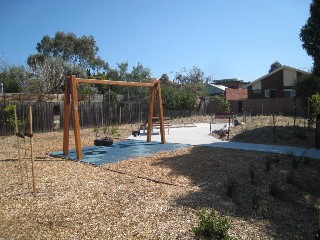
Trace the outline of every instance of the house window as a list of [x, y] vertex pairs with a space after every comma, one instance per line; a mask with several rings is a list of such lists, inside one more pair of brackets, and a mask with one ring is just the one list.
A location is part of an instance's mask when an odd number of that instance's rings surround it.
[[276, 98], [276, 90], [274, 89], [266, 89], [265, 92], [265, 98]]
[[296, 91], [292, 89], [286, 89], [282, 90], [284, 91], [284, 97], [287, 98], [294, 98], [296, 95]]
[[251, 91], [253, 92], [251, 93], [256, 94], [261, 94], [261, 89], [256, 89]]
[[270, 98], [270, 90], [265, 90], [265, 98]]

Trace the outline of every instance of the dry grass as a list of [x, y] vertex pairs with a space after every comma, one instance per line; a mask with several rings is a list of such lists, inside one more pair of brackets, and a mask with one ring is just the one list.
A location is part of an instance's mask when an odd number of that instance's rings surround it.
[[[1, 150], [0, 157], [0, 238], [9, 239], [195, 239], [192, 228], [197, 225], [196, 211], [203, 208], [214, 208], [224, 215], [229, 216], [232, 222], [231, 235], [241, 239], [312, 239], [313, 233], [316, 229], [318, 196], [320, 191], [319, 162], [301, 158], [297, 169], [293, 169], [293, 157], [227, 149], [219, 149], [200, 147], [192, 147], [172, 152], [158, 153], [151, 157], [139, 158], [99, 167], [47, 157], [47, 152], [62, 149], [62, 132], [34, 134], [36, 162], [35, 160], [37, 194], [33, 195], [27, 184], [21, 185], [17, 155], [15, 137], [0, 137]], [[84, 129], [82, 133], [83, 146], [92, 145], [95, 134], [92, 129]], [[226, 196], [227, 183], [229, 178], [234, 178], [236, 182], [232, 199]], [[119, 140], [129, 134], [132, 128], [129, 124], [118, 129]], [[269, 192], [271, 183], [277, 180], [278, 193], [273, 197]], [[187, 123], [197, 121], [193, 119], [182, 119], [174, 121]], [[266, 160], [271, 162], [270, 170], [266, 172]], [[249, 122], [245, 127], [249, 129]]]

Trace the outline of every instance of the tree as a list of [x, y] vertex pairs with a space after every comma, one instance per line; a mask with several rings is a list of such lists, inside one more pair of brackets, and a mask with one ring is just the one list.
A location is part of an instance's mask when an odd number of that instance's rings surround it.
[[269, 71], [269, 73], [270, 73], [277, 69], [282, 67], [282, 65], [279, 61], [275, 61], [275, 62], [271, 64]]
[[163, 74], [162, 74], [159, 80], [160, 80], [162, 85], [165, 86], [170, 86], [172, 84], [169, 79], [169, 76], [165, 73]]
[[16, 69], [19, 68], [15, 66], [13, 67], [9, 67], [6, 62], [4, 56], [2, 56], [4, 55], [0, 56], [0, 83], [3, 83], [4, 91], [5, 92], [10, 93], [19, 92], [19, 87], [16, 80], [17, 80], [15, 76], [13, 74], [17, 72]]
[[23, 87], [25, 82], [27, 82], [30, 76], [30, 72], [22, 66], [17, 66], [13, 65], [11, 66], [5, 66], [1, 67], [0, 74], [0, 82], [2, 82], [4, 87], [4, 92], [9, 93], [18, 93], [22, 91], [23, 91]]
[[27, 58], [27, 63], [32, 73], [30, 79], [27, 80], [23, 86], [26, 91], [32, 93], [55, 93], [63, 91], [64, 85], [64, 79], [66, 75], [75, 75], [78, 77], [87, 77], [87, 73], [90, 77], [92, 71], [97, 74], [101, 70], [107, 71], [109, 67], [107, 63], [97, 56], [98, 48], [94, 39], [92, 36], [83, 36], [78, 38], [75, 34], [71, 33], [57, 32], [53, 38], [52, 38], [47, 35], [46, 34], [38, 44], [36, 48], [39, 53], [31, 55]]
[[28, 93], [32, 93], [36, 94], [43, 93], [53, 94], [62, 91], [66, 74], [67, 65], [65, 66], [60, 58], [56, 59], [52, 57], [46, 57], [39, 62], [35, 59], [32, 66], [32, 75], [23, 85], [24, 90]]
[[[293, 86], [296, 91], [296, 96], [301, 99], [303, 106], [308, 106], [309, 99], [310, 97], [318, 92], [320, 92], [320, 78], [317, 77], [313, 75], [303, 75], [299, 77], [298, 78], [296, 82], [295, 82]], [[306, 111], [308, 110], [306, 109], [305, 109]]]
[[174, 88], [167, 86], [163, 86], [161, 90], [163, 103], [163, 108], [166, 110], [174, 110], [176, 109], [175, 102], [175, 98], [176, 90], [175, 92]]
[[312, 112], [315, 114], [320, 114], [320, 93], [315, 93], [317, 94], [312, 95], [310, 99], [311, 103]]
[[[128, 74], [128, 81], [139, 82], [150, 82], [151, 78], [151, 73], [149, 68], [145, 68], [141, 63], [138, 63], [137, 66], [133, 66], [133, 68], [130, 74]], [[147, 100], [149, 95], [149, 91], [147, 88], [143, 87], [135, 87], [133, 88], [128, 89], [128, 99], [136, 99], [140, 101], [145, 101]]]
[[54, 38], [51, 38], [46, 34], [38, 44], [37, 42], [37, 48], [38, 54], [31, 55], [28, 59], [28, 65], [32, 67], [35, 58], [38, 62], [43, 60], [44, 56], [50, 56], [54, 58], [59, 58], [66, 63], [70, 63], [81, 66], [84, 70], [91, 69], [94, 71], [104, 70], [108, 70], [108, 64], [100, 58], [97, 54], [99, 50], [98, 46], [97, 46], [93, 36], [83, 36], [78, 38], [75, 34], [71, 33], [57, 32]]
[[310, 6], [310, 15], [306, 23], [301, 29], [300, 34], [300, 38], [303, 43], [302, 44], [303, 48], [306, 50], [307, 54], [313, 58], [313, 67], [312, 71], [315, 76], [320, 77], [320, 1], [318, 0], [313, 0]]
[[[186, 71], [186, 69], [181, 70], [175, 74], [175, 78], [173, 84], [164, 84], [163, 93], [164, 108], [170, 110], [192, 110], [196, 108], [196, 107], [201, 108], [201, 102], [207, 94], [205, 88], [205, 84], [212, 80], [212, 76], [205, 76], [204, 72], [198, 67], [193, 67], [190, 71]], [[174, 84], [179, 84], [181, 88], [177, 89], [173, 88]], [[166, 75], [162, 75], [161, 80], [166, 82]]]
[[201, 84], [210, 82], [212, 79], [212, 77], [210, 76], [206, 77], [203, 71], [199, 68], [194, 66], [190, 71], [186, 73], [186, 69], [183, 69], [176, 73], [174, 81], [178, 83], [183, 85], [186, 84]]
[[179, 83], [184, 88], [189, 88], [190, 90], [195, 92], [197, 96], [201, 98], [207, 95], [206, 91], [205, 90], [205, 83], [211, 82], [213, 77], [209, 76], [205, 76], [205, 74], [201, 69], [197, 67], [193, 67], [190, 71], [185, 74], [186, 70], [184, 69], [179, 72], [176, 73], [174, 81], [175, 82]]
[[[133, 66], [133, 68], [131, 72], [128, 71], [129, 64], [126, 60], [125, 62], [117, 63], [117, 67], [114, 69], [109, 67], [107, 73], [99, 73], [90, 77], [100, 79], [106, 79], [116, 81], [149, 82], [151, 78], [151, 74], [149, 68], [145, 68], [141, 63], [138, 63], [137, 66]], [[129, 99], [134, 99], [145, 100], [148, 95], [148, 89], [141, 87], [131, 87], [115, 86], [101, 85], [97, 85], [97, 90], [98, 88], [99, 93], [105, 94], [109, 94], [109, 89], [113, 93], [126, 96], [128, 100]]]

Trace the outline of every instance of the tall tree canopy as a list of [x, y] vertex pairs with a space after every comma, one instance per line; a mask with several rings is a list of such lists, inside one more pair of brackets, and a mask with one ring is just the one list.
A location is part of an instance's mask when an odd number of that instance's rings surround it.
[[306, 51], [308, 55], [312, 57], [314, 62], [313, 65], [313, 74], [317, 76], [318, 77], [320, 77], [320, 1], [318, 0], [313, 0], [310, 6], [310, 15], [306, 23], [301, 29], [300, 34], [300, 38], [303, 43], [302, 45], [303, 47]]
[[212, 78], [211, 76], [205, 76], [204, 72], [199, 68], [194, 66], [193, 68], [186, 73], [186, 69], [181, 70], [175, 74], [175, 78], [174, 81], [183, 85], [186, 84], [201, 84], [209, 82], [213, 79]]
[[27, 63], [30, 68], [30, 77], [23, 87], [24, 90], [34, 93], [57, 93], [63, 90], [65, 75], [75, 75], [78, 77], [86, 77], [87, 75], [91, 75], [91, 70], [94, 74], [100, 71], [107, 71], [109, 67], [108, 64], [97, 55], [99, 49], [93, 37], [91, 36], [86, 36], [78, 37], [72, 33], [57, 32], [53, 38], [52, 38], [47, 35], [46, 34], [38, 44], [36, 48], [39, 53], [31, 55], [27, 58]]
[[172, 83], [171, 81], [170, 83], [169, 76], [165, 73], [163, 74], [162, 75], [159, 80], [161, 81], [161, 84], [170, 86]]
[[269, 71], [269, 73], [270, 73], [277, 69], [282, 67], [282, 65], [279, 61], [275, 61], [275, 62], [271, 64]]
[[[131, 73], [129, 70], [129, 65], [127, 61], [122, 62], [118, 63], [116, 68], [109, 68], [107, 72], [91, 76], [92, 78], [101, 79], [105, 79], [117, 81], [145, 82], [149, 82], [151, 78], [151, 74], [150, 69], [145, 67], [140, 63], [132, 67]], [[116, 94], [123, 95], [128, 99], [137, 99], [144, 100], [147, 95], [148, 97], [148, 92], [146, 88], [142, 87], [130, 87], [102, 85], [97, 85], [98, 93], [109, 93], [109, 90]]]
[[32, 68], [38, 62], [42, 62], [47, 57], [58, 58], [62, 60], [63, 62], [75, 65], [78, 65], [85, 70], [90, 69], [94, 71], [102, 70], [107, 70], [108, 64], [97, 55], [99, 49], [93, 36], [86, 36], [78, 37], [72, 33], [57, 32], [53, 38], [52, 38], [47, 35], [45, 35], [42, 39], [37, 45], [36, 49], [38, 52], [38, 54], [30, 55], [27, 61], [28, 65]]

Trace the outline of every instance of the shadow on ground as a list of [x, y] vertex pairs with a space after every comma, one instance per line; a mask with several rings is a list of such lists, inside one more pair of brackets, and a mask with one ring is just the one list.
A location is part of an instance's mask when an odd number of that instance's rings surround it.
[[272, 126], [265, 126], [252, 129], [246, 129], [246, 126], [237, 126], [232, 128], [230, 133], [231, 133], [230, 141], [239, 142], [244, 142], [266, 144], [272, 144], [294, 146], [299, 147], [310, 148], [314, 148], [315, 144], [315, 128], [308, 129], [307, 127], [279, 126], [274, 127]]
[[[252, 228], [256, 238], [261, 234], [267, 234], [268, 237], [276, 239], [313, 239], [314, 232], [317, 228], [317, 211], [315, 206], [320, 190], [320, 179], [319, 174], [320, 166], [318, 162], [310, 159], [301, 159], [297, 169], [292, 169], [292, 159], [284, 155], [275, 155], [228, 149], [221, 149], [201, 147], [194, 147], [186, 154], [165, 158], [161, 158], [152, 165], [152, 167], [172, 169], [167, 179], [177, 179], [182, 176], [188, 178], [193, 186], [197, 186], [198, 190], [192, 191], [183, 197], [176, 199], [176, 204], [196, 209], [205, 208], [214, 208], [224, 215], [231, 216], [235, 219], [241, 219], [247, 223], [246, 227]], [[270, 187], [277, 186], [275, 197], [270, 194]], [[292, 182], [288, 184], [288, 176], [293, 172]], [[244, 227], [239, 223], [235, 222], [241, 232]], [[266, 171], [269, 161], [271, 170]], [[227, 197], [227, 190], [232, 192]]]

